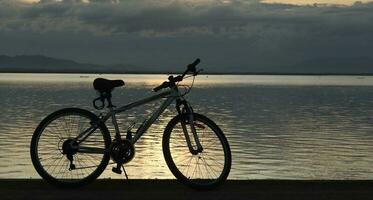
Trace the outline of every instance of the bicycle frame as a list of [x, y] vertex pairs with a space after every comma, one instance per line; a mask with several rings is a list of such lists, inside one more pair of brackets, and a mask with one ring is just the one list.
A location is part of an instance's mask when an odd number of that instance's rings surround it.
[[[98, 124], [100, 123], [104, 123], [111, 118], [115, 129], [115, 139], [120, 140], [121, 138], [120, 132], [116, 117], [116, 114], [126, 111], [135, 107], [137, 107], [159, 99], [166, 98], [166, 99], [162, 104], [149, 118], [145, 120], [142, 124], [137, 130], [135, 136], [129, 141], [134, 145], [148, 129], [158, 118], [170, 104], [176, 100], [184, 100], [182, 96], [176, 86], [175, 87], [165, 92], [128, 104], [117, 109], [112, 108], [114, 107], [109, 107], [109, 111], [105, 116], [101, 117], [99, 122], [93, 123], [91, 127], [79, 134], [75, 139], [79, 144], [81, 143], [95, 131], [99, 127]], [[192, 122], [191, 128], [195, 142], [197, 146], [197, 150], [193, 149], [190, 139], [189, 135], [187, 132], [185, 122], [182, 122], [183, 131], [190, 151], [194, 154], [198, 151], [202, 151], [202, 147], [194, 127], [194, 125]], [[103, 153], [103, 149], [92, 147], [84, 147], [80, 146], [78, 151], [86, 153]], [[193, 113], [192, 109], [189, 104], [185, 104], [186, 108], [190, 114], [189, 120], [193, 121]]]
[[128, 104], [117, 109], [109, 108], [110, 112], [105, 115], [102, 119], [103, 122], [105, 122], [110, 118], [112, 118], [112, 122], [115, 128], [116, 134], [116, 139], [120, 139], [120, 133], [116, 118], [116, 114], [119, 113], [124, 112], [135, 107], [137, 107], [151, 102], [166, 97], [166, 99], [159, 108], [155, 111], [153, 113], [150, 118], [146, 119], [146, 120], [136, 132], [135, 136], [131, 140], [131, 144], [135, 144], [138, 140], [164, 111], [172, 102], [176, 100], [179, 96], [178, 92], [174, 90], [171, 90], [164, 92], [132, 103]]

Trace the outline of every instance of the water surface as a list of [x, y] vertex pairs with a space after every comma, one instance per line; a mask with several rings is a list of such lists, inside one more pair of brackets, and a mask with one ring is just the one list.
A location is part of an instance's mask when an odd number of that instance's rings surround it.
[[[213, 119], [224, 131], [231, 145], [233, 161], [229, 179], [263, 179], [267, 178], [278, 179], [282, 178], [293, 179], [373, 179], [373, 173], [373, 106], [373, 77], [355, 76], [276, 76], [228, 75], [202, 75], [197, 78], [193, 89], [188, 98], [196, 111]], [[66, 107], [80, 107], [99, 114], [92, 106], [92, 101], [97, 95], [91, 84], [94, 77], [120, 78], [125, 80], [126, 86], [113, 91], [113, 103], [119, 106], [153, 94], [150, 89], [166, 80], [167, 75], [123, 75], [59, 74], [0, 74], [0, 97], [1, 101], [0, 114], [0, 178], [39, 178], [32, 165], [29, 154], [29, 147], [32, 134], [39, 122], [51, 112]], [[136, 147], [136, 157], [125, 167], [131, 178], [173, 178], [164, 160], [161, 147], [162, 135], [165, 125], [175, 114], [175, 109], [171, 106], [140, 140]], [[117, 116], [123, 132], [132, 121], [141, 121], [151, 113], [161, 102], [156, 102], [133, 110]], [[110, 166], [101, 177], [122, 178], [111, 172]], [[108, 125], [113, 134], [112, 126]], [[192, 84], [190, 79], [186, 84]]]

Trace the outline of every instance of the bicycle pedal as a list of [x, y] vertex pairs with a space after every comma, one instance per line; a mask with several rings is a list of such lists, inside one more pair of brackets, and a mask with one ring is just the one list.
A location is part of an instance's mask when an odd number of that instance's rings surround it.
[[112, 170], [114, 173], [118, 174], [122, 174], [122, 170], [121, 169], [117, 167], [113, 167]]

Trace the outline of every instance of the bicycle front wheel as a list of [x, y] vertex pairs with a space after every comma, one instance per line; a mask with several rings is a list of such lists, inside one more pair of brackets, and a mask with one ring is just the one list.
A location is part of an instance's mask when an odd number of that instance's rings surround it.
[[[111, 140], [110, 135], [105, 125], [97, 123], [99, 119], [96, 115], [86, 110], [75, 108], [67, 108], [55, 112], [46, 117], [39, 125], [36, 129], [32, 137], [30, 151], [32, 162], [39, 175], [49, 183], [60, 186], [80, 186], [95, 180], [104, 170], [109, 162], [110, 156], [108, 151], [105, 150], [109, 148]], [[80, 143], [74, 140], [81, 132], [92, 129], [92, 133]], [[91, 128], [96, 124], [96, 128]]]
[[[211, 120], [204, 116], [196, 113], [194, 115], [194, 125], [200, 142], [203, 148], [203, 151], [197, 154], [192, 154], [188, 147], [181, 123], [182, 121], [186, 122], [188, 115], [178, 115], [169, 122], [165, 130], [163, 138], [163, 151], [166, 162], [170, 170], [177, 179], [183, 183], [194, 188], [201, 189], [208, 189], [218, 186], [226, 180], [229, 174], [231, 167], [231, 151], [227, 140], [220, 128]], [[190, 125], [187, 122], [186, 127], [189, 133], [191, 141], [194, 147], [196, 146], [191, 131]]]

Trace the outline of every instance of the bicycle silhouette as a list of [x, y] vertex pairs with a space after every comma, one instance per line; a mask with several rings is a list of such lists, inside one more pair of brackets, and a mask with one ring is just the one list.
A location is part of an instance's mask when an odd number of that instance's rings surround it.
[[[231, 166], [231, 152], [228, 142], [221, 129], [210, 119], [193, 111], [192, 107], [185, 98], [192, 88], [193, 84], [185, 91], [181, 92], [178, 87], [180, 82], [189, 77], [195, 78], [201, 70], [196, 70], [196, 66], [201, 61], [199, 59], [188, 65], [187, 70], [180, 76], [169, 76], [168, 80], [153, 89], [155, 93], [163, 88], [165, 91], [150, 97], [116, 108], [112, 103], [111, 98], [113, 89], [124, 85], [123, 80], [109, 80], [101, 78], [94, 79], [93, 87], [98, 91], [99, 95], [93, 102], [94, 108], [101, 110], [106, 107], [108, 112], [98, 116], [89, 111], [78, 108], [67, 108], [51, 113], [37, 127], [32, 137], [30, 151], [33, 164], [39, 175], [49, 183], [60, 186], [80, 186], [94, 181], [105, 169], [111, 159], [117, 164], [111, 171], [120, 174], [125, 170], [123, 165], [131, 161], [135, 154], [134, 145], [163, 112], [169, 106], [175, 102], [177, 114], [167, 125], [164, 131], [162, 142], [163, 155], [170, 170], [179, 181], [194, 188], [211, 188], [219, 185], [227, 179]], [[125, 138], [121, 136], [117, 122], [116, 114], [160, 99], [165, 99], [159, 108], [153, 112], [149, 118], [145, 120], [135, 132], [127, 131]], [[115, 128], [115, 139], [111, 140], [109, 130], [105, 124], [110, 118]], [[192, 75], [186, 76], [189, 72]]]

